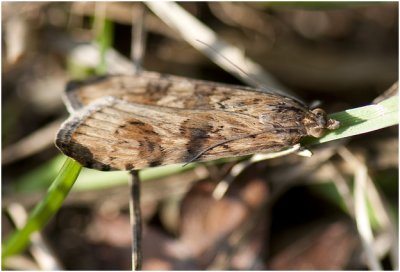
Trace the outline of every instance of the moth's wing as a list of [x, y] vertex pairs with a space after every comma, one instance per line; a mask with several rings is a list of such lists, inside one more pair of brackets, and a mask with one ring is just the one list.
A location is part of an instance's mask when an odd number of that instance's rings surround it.
[[263, 92], [258, 89], [212, 82], [150, 72], [144, 72], [139, 75], [131, 75], [109, 76], [92, 79], [81, 82], [73, 82], [68, 85], [65, 97], [65, 101], [71, 112], [91, 103], [97, 99], [106, 96], [112, 96], [129, 102], [148, 105], [186, 109], [214, 109], [227, 111], [240, 112], [255, 116], [257, 112], [263, 107], [285, 105], [296, 108], [304, 112], [307, 110], [305, 105], [293, 99], [276, 94]]
[[188, 162], [205, 150], [208, 150], [195, 160], [211, 160], [226, 157], [246, 155], [259, 152], [275, 152], [297, 142], [300, 137], [298, 133], [280, 132], [270, 130], [260, 123], [258, 119], [244, 114], [227, 112], [215, 110], [180, 110], [154, 106], [148, 106], [130, 103], [111, 97], [104, 97], [75, 113], [63, 124], [57, 135], [56, 145], [63, 153], [77, 160], [84, 166], [101, 170], [118, 170], [141, 169], [145, 167]]
[[[84, 80], [74, 80], [69, 82], [68, 84], [63, 98], [66, 105], [70, 112], [73, 112], [93, 102], [102, 97], [111, 96], [131, 102], [136, 102], [131, 100], [137, 100], [136, 103], [140, 103], [141, 97], [145, 95], [147, 89], [150, 82], [159, 80], [160, 74], [148, 72], [144, 72], [140, 75], [112, 75], [95, 77]], [[159, 85], [160, 94], [165, 94], [165, 88], [162, 88], [161, 83]], [[151, 96], [151, 94], [147, 94], [146, 96]]]

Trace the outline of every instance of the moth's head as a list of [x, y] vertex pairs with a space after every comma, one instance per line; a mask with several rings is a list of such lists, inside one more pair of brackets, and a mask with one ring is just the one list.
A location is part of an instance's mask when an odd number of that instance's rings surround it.
[[314, 137], [318, 138], [322, 137], [325, 133], [326, 129], [331, 130], [333, 130], [339, 128], [340, 124], [340, 122], [336, 120], [328, 118], [326, 112], [319, 108], [317, 108], [313, 110], [304, 118], [303, 122], [306, 128], [307, 134]]

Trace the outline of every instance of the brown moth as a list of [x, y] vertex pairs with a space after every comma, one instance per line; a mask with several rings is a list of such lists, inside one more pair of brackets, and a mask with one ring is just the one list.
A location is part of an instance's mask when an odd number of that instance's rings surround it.
[[327, 129], [332, 130], [339, 127], [339, 122], [328, 118], [322, 109], [309, 110], [305, 105], [291, 98], [250, 88], [217, 83], [149, 72], [145, 72], [135, 76], [112, 76], [102, 77], [82, 82], [72, 82], [67, 88], [65, 97], [66, 104], [71, 113], [70, 118], [63, 123], [56, 137], [56, 146], [65, 154], [73, 158], [86, 167], [101, 170], [129, 170], [169, 164], [211, 160], [226, 157], [241, 156], [256, 153], [268, 153], [281, 151], [296, 144], [305, 136], [321, 137]]

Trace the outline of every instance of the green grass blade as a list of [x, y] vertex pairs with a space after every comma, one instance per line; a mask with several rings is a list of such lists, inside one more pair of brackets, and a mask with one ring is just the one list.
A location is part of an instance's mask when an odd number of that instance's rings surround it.
[[303, 145], [308, 145], [327, 142], [365, 133], [396, 125], [398, 124], [398, 103], [399, 97], [396, 95], [385, 100], [377, 104], [356, 108], [332, 114], [329, 117], [334, 119], [340, 121], [341, 125], [339, 129], [326, 134], [325, 136], [318, 139], [314, 138], [308, 138], [303, 141]]
[[24, 227], [12, 234], [10, 238], [5, 243], [3, 246], [2, 255], [2, 259], [12, 255], [17, 254], [23, 251], [29, 243], [29, 238], [31, 234], [42, 229], [59, 209], [65, 198], [68, 194], [79, 174], [81, 167], [79, 163], [69, 158], [68, 158], [64, 164], [59, 174], [50, 187], [46, 195], [38, 205], [34, 209], [31, 213]]

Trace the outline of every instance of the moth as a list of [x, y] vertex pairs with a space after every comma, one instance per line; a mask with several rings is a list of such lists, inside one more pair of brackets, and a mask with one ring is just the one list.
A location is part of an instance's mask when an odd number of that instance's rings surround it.
[[242, 156], [257, 153], [268, 153], [281, 151], [298, 143], [305, 136], [321, 137], [327, 130], [333, 130], [339, 127], [339, 122], [328, 118], [324, 110], [320, 109], [310, 110], [302, 103], [292, 98], [262, 91], [252, 88], [218, 83], [150, 72], [143, 72], [138, 75], [105, 76], [79, 82], [71, 82], [67, 87], [64, 100], [71, 115], [61, 126], [56, 137], [56, 146], [66, 155], [76, 160], [86, 167], [101, 170], [129, 170], [170, 164], [212, 160], [224, 157]]

